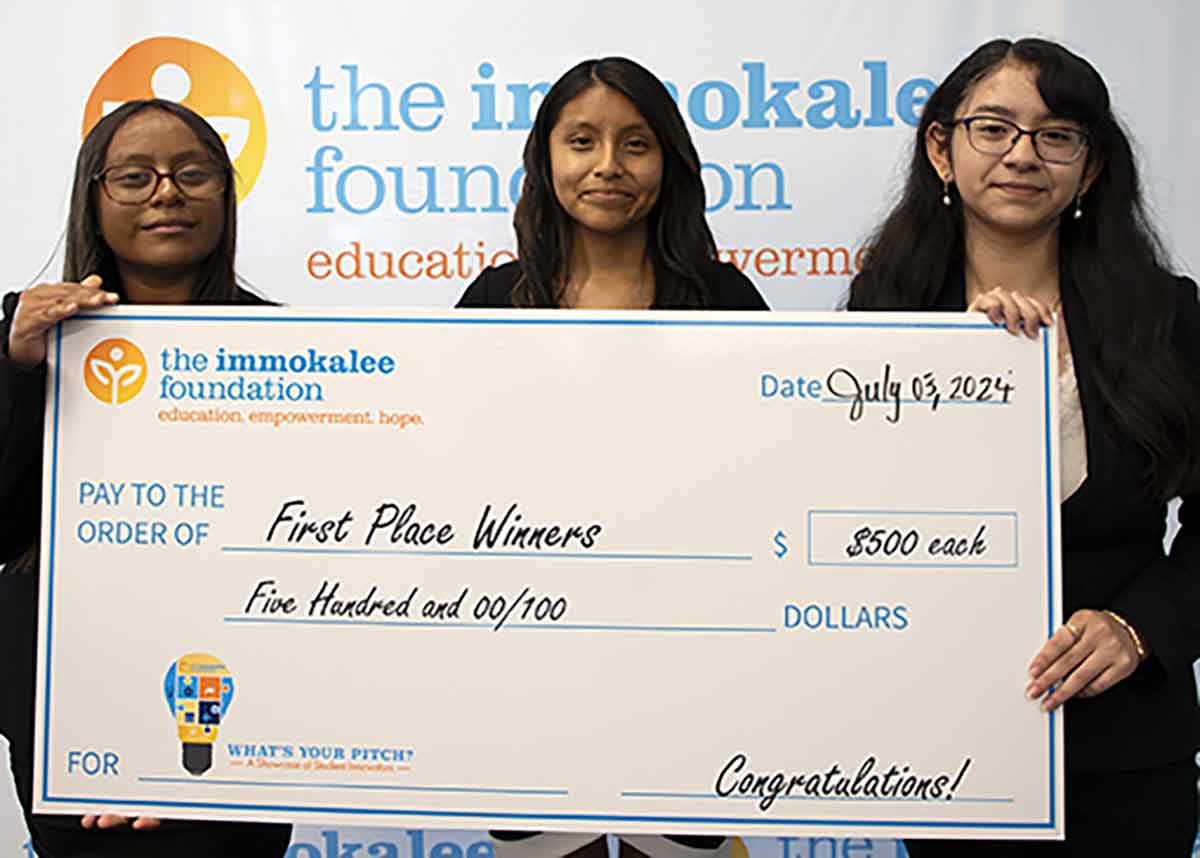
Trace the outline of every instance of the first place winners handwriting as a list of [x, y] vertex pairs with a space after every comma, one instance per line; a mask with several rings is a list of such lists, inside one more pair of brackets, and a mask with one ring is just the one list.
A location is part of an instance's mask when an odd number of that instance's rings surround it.
[[[541, 623], [562, 621], [569, 607], [565, 595], [537, 593], [528, 586], [514, 593], [476, 593], [466, 586], [449, 597], [428, 597], [415, 586], [401, 595], [382, 594], [377, 584], [365, 592], [348, 593], [339, 580], [326, 580], [306, 598], [279, 591], [275, 579], [258, 580], [241, 611], [246, 615], [302, 614], [314, 618], [336, 618], [444, 621], [474, 621], [498, 631], [509, 623]], [[416, 551], [450, 549], [458, 533], [453, 521], [424, 519], [415, 502], [384, 501], [375, 506], [365, 526], [358, 526], [359, 519], [350, 508], [331, 518], [310, 515], [304, 498], [283, 500], [265, 533], [265, 544], [282, 546], [329, 545], [362, 546], [363, 550], [398, 548]], [[498, 553], [552, 551], [557, 553], [593, 549], [604, 527], [600, 522], [572, 523], [527, 520], [515, 501], [502, 509], [485, 504], [475, 524], [468, 551]]]
[[[347, 545], [356, 542], [363, 546], [398, 546], [410, 548], [444, 547], [453, 545], [458, 534], [454, 522], [423, 519], [415, 502], [403, 504], [385, 500], [374, 508], [373, 517], [366, 527], [356, 529], [357, 515], [349, 508], [338, 516], [322, 518], [310, 516], [304, 499], [290, 499], [283, 502], [266, 532], [264, 543], [295, 546], [314, 543]], [[594, 548], [603, 530], [602, 522], [566, 523], [554, 521], [531, 522], [525, 518], [518, 503], [514, 502], [503, 509], [485, 504], [474, 526], [470, 549], [476, 551], [506, 550], [529, 551], [555, 550], [564, 551]]]

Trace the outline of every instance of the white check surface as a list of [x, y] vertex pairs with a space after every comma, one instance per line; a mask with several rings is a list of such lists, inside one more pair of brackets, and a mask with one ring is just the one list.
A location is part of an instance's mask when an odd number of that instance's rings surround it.
[[[656, 832], [801, 833], [1047, 838], [1062, 832], [1061, 720], [1022, 698], [1026, 663], [1059, 621], [1055, 344], [1016, 339], [967, 314], [504, 313], [125, 308], [69, 322], [53, 337], [47, 411], [36, 805], [43, 812], [107, 811], [168, 817], [267, 818], [454, 827]], [[144, 357], [144, 388], [117, 406], [88, 390], [86, 355], [115, 337], [136, 345]], [[188, 711], [181, 658], [210, 655], [221, 690]], [[202, 772], [185, 771], [180, 718], [209, 715]]]

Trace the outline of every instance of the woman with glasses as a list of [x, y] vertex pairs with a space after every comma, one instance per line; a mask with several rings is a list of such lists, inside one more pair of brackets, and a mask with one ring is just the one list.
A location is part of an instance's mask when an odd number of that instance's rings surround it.
[[[1197, 826], [1196, 755], [1200, 726], [1193, 662], [1200, 654], [1200, 367], [1200, 311], [1194, 282], [1172, 275], [1146, 214], [1130, 142], [1114, 117], [1104, 81], [1088, 62], [1052, 42], [1026, 39], [988, 42], [962, 61], [930, 97], [920, 122], [902, 198], [873, 236], [865, 268], [850, 286], [850, 309], [979, 310], [1012, 332], [1037, 337], [1040, 325], [1058, 326], [1064, 623], [1036, 653], [1012, 655], [1025, 680], [1011, 690], [1047, 712], [1065, 706], [1065, 844], [908, 842], [911, 855], [1191, 855]], [[1163, 547], [1167, 500], [1182, 496], [1181, 527], [1168, 554]], [[1003, 447], [978, 451], [981, 456], [1005, 456]]]
[[[131, 821], [115, 815], [72, 817], [32, 814], [32, 790], [39, 514], [41, 508], [42, 422], [46, 376], [46, 334], [54, 324], [80, 311], [118, 303], [203, 304], [266, 303], [238, 286], [235, 276], [236, 200], [231, 162], [219, 136], [201, 117], [179, 104], [158, 100], [128, 102], [100, 120], [83, 141], [77, 159], [67, 232], [62, 282], [41, 284], [4, 297], [0, 339], [0, 564], [0, 689], [0, 731], [9, 741], [10, 763], [35, 852], [45, 858], [73, 856], [283, 856], [290, 838], [290, 826], [204, 822], [164, 822], [144, 817]], [[119, 586], [119, 570], [102, 570]]]

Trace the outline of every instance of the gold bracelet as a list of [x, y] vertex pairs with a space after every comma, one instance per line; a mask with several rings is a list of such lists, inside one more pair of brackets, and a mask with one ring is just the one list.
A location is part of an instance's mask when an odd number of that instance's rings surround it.
[[1145, 659], [1147, 655], [1144, 645], [1139, 635], [1132, 625], [1119, 615], [1111, 610], [1104, 610], [1103, 613], [1110, 617], [1115, 621], [1126, 631], [1134, 645], [1139, 663]]

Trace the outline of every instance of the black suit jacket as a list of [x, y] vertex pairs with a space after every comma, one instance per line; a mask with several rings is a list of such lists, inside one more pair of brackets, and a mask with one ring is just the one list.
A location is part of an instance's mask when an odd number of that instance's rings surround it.
[[[1129, 678], [1096, 697], [1069, 701], [1065, 707], [1066, 764], [1074, 771], [1109, 771], [1147, 768], [1184, 759], [1200, 749], [1200, 716], [1193, 663], [1200, 655], [1200, 492], [1184, 495], [1179, 515], [1181, 527], [1167, 555], [1163, 549], [1167, 505], [1148, 494], [1143, 481], [1149, 461], [1147, 453], [1118, 429], [1106, 415], [1095, 384], [1088, 335], [1088, 316], [1081, 297], [1064, 277], [1061, 287], [1062, 305], [1071, 346], [1085, 424], [1088, 467], [1087, 480], [1061, 507], [1064, 618], [1083, 608], [1112, 610], [1127, 620], [1141, 635], [1150, 655]], [[1171, 331], [1173, 345], [1200, 378], [1200, 306], [1194, 281], [1178, 278]], [[934, 309], [965, 310], [965, 281], [960, 273], [947, 281]]]
[[[35, 851], [43, 858], [121, 856], [125, 858], [203, 858], [210, 856], [269, 858], [285, 854], [292, 833], [290, 824], [167, 821], [155, 831], [134, 831], [127, 827], [103, 831], [82, 829], [77, 816], [33, 814], [34, 714], [38, 595], [37, 569], [30, 549], [37, 541], [41, 505], [42, 431], [46, 368], [25, 369], [8, 360], [8, 334], [19, 295], [11, 293], [3, 298], [3, 319], [0, 323], [0, 564], [7, 564], [0, 578], [0, 733], [8, 739], [11, 769]], [[236, 303], [262, 304], [266, 302], [249, 292], [239, 291]]]
[[[713, 262], [707, 280], [709, 291], [709, 302], [703, 309], [716, 310], [765, 310], [770, 309], [751, 281], [734, 266], [728, 263]], [[499, 266], [487, 268], [467, 287], [456, 306], [462, 308], [507, 308], [513, 306], [512, 292], [522, 273], [518, 262], [510, 262]], [[653, 309], [666, 309], [656, 303]]]

